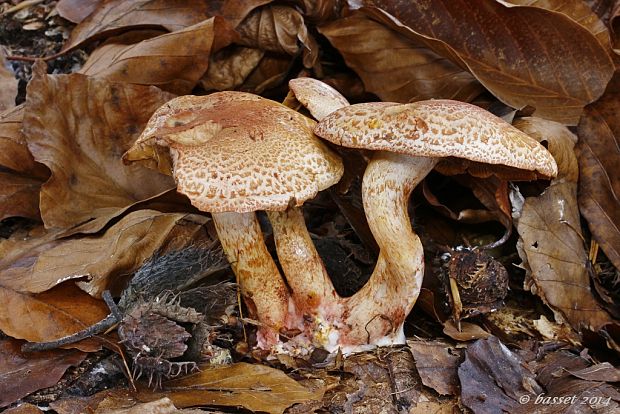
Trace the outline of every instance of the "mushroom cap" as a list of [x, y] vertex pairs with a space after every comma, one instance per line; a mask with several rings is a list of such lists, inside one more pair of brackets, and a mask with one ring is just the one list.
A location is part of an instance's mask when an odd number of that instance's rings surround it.
[[169, 147], [173, 165], [173, 175], [177, 183], [178, 191], [188, 196], [195, 207], [208, 212], [247, 212], [259, 210], [284, 210], [291, 204], [300, 205], [320, 191], [338, 182], [343, 172], [342, 160], [313, 134], [314, 121], [276, 102], [248, 93], [226, 91], [203, 96], [182, 96], [167, 102], [153, 114], [142, 134], [128, 153], [154, 154], [158, 151], [144, 151], [150, 147]]
[[313, 117], [319, 121], [336, 110], [349, 105], [349, 101], [335, 89], [329, 85], [319, 80], [313, 78], [304, 77], [300, 78], [292, 79], [289, 82], [289, 87], [294, 94], [296, 99], [309, 110]]
[[513, 126], [483, 109], [467, 103], [449, 100], [427, 100], [406, 104], [385, 102], [363, 103], [341, 108], [320, 121], [314, 131], [317, 135], [336, 144], [348, 147], [390, 151], [414, 156], [431, 157], [454, 157], [489, 164], [501, 165], [529, 171], [535, 171], [546, 177], [555, 177], [557, 173], [557, 165], [550, 153], [538, 142]]

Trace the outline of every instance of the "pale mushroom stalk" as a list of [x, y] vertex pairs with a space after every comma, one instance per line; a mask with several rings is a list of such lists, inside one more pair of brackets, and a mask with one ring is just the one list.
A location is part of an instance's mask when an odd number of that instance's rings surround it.
[[289, 309], [290, 303], [288, 290], [273, 259], [267, 250], [259, 223], [254, 212], [246, 213], [226, 212], [211, 214], [223, 249], [235, 274], [246, 304], [252, 315], [257, 315], [261, 325], [258, 331], [258, 347], [268, 349], [279, 341], [278, 334], [280, 329], [294, 324], [295, 314], [294, 310]]
[[272, 225], [279, 261], [291, 289], [293, 298], [300, 312], [305, 315], [325, 319], [340, 312], [340, 299], [336, 291], [310, 236], [305, 223], [302, 209], [297, 207], [290, 207], [284, 211], [271, 211], [267, 213]]
[[363, 178], [362, 191], [364, 207], [370, 228], [381, 250], [376, 266], [369, 280], [362, 289], [346, 301], [347, 316], [345, 323], [351, 329], [341, 341], [346, 351], [361, 344], [380, 345], [402, 344], [405, 340], [403, 326], [405, 318], [412, 308], [420, 292], [424, 271], [423, 248], [419, 238], [413, 231], [407, 209], [409, 197], [413, 190], [435, 166], [436, 160], [432, 158], [416, 157], [386, 152], [377, 152], [368, 165]]

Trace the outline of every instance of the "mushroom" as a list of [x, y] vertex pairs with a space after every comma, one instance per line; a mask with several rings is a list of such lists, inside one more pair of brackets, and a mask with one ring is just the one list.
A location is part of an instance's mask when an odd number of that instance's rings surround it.
[[504, 121], [486, 111], [471, 104], [447, 100], [431, 100], [407, 104], [382, 102], [358, 104], [341, 108], [321, 120], [315, 129], [317, 135], [333, 143], [347, 147], [376, 150], [364, 173], [362, 188], [363, 203], [370, 228], [380, 248], [380, 254], [371, 278], [364, 287], [345, 302], [343, 320], [347, 332], [341, 332], [339, 343], [348, 352], [362, 349], [369, 345], [386, 345], [404, 342], [403, 323], [418, 297], [424, 272], [423, 248], [417, 235], [413, 232], [407, 210], [408, 201], [412, 191], [434, 167], [440, 159], [446, 157], [463, 159], [479, 163], [501, 166], [500, 170], [526, 170], [545, 177], [554, 177], [557, 173], [557, 166], [549, 152], [536, 141]]
[[317, 79], [306, 77], [290, 79], [289, 84], [290, 92], [283, 104], [293, 108], [298, 107], [295, 101], [297, 101], [307, 108], [313, 117], [319, 121], [332, 112], [336, 110], [349, 105], [347, 99], [331, 86]]
[[[202, 211], [211, 212], [220, 241], [235, 273], [246, 303], [252, 315], [259, 319], [258, 346], [264, 349], [271, 349], [279, 344], [278, 333], [282, 330], [292, 330], [302, 328], [302, 318], [277, 267], [266, 248], [255, 210], [286, 211], [275, 218], [273, 226], [281, 234], [307, 234], [301, 211], [296, 207], [339, 180], [343, 172], [341, 159], [311, 132], [315, 122], [281, 104], [252, 94], [239, 92], [220, 92], [205, 96], [184, 96], [171, 100], [156, 111], [149, 121], [143, 133], [123, 158], [128, 161], [154, 158], [161, 170], [171, 166], [179, 191], [188, 196], [193, 205]], [[291, 290], [302, 290], [311, 282], [288, 272]], [[169, 147], [169, 160], [161, 147]], [[286, 257], [281, 259], [283, 267], [289, 266]]]

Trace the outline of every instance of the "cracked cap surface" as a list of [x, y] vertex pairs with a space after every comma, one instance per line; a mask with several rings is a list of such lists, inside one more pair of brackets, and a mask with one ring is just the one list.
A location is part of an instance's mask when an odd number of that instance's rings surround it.
[[455, 157], [488, 164], [503, 165], [524, 170], [535, 171], [546, 177], [555, 177], [557, 173], [557, 165], [550, 153], [538, 142], [513, 126], [483, 109], [467, 103], [449, 100], [429, 100], [406, 104], [382, 102], [357, 104], [339, 109], [321, 120], [315, 129], [317, 135], [336, 144], [348, 147], [389, 151], [423, 157]]
[[313, 134], [314, 121], [276, 102], [248, 93], [228, 91], [202, 96], [183, 96], [167, 102], [153, 114], [142, 134], [129, 152], [145, 153], [145, 147], [169, 147], [173, 165], [173, 172], [179, 191], [189, 197], [193, 205], [205, 212], [246, 212], [260, 210], [284, 210], [291, 204], [300, 205], [318, 192], [338, 182], [343, 172], [341, 159]]

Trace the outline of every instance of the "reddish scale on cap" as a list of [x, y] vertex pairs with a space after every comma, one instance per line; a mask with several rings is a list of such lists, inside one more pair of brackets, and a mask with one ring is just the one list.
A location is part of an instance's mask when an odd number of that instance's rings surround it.
[[285, 210], [291, 202], [298, 205], [315, 196], [317, 192], [335, 184], [343, 173], [343, 167], [339, 158], [311, 133], [315, 123], [302, 115], [278, 103], [255, 95], [239, 92], [220, 92], [205, 96], [185, 96], [174, 99], [155, 112], [135, 146], [155, 145], [168, 146], [174, 163], [174, 176], [177, 181], [179, 192], [186, 194], [197, 208], [211, 212], [246, 212], [260, 210]]

